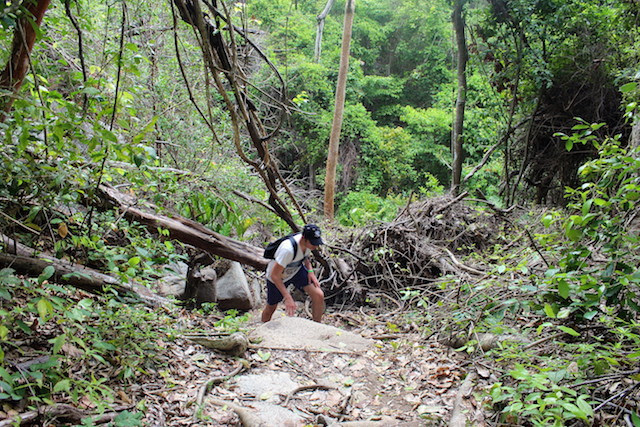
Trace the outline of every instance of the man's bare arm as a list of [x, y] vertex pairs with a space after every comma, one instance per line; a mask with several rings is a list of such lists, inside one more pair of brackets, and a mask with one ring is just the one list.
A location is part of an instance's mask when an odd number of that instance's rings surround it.
[[271, 279], [284, 298], [285, 310], [288, 316], [292, 316], [295, 314], [296, 306], [295, 302], [284, 284], [283, 279], [283, 274], [285, 267], [280, 265], [276, 262], [273, 268], [271, 275]]

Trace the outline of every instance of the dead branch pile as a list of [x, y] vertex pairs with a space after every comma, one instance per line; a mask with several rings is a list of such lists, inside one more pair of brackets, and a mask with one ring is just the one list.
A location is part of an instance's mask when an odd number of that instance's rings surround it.
[[[483, 249], [496, 242], [500, 223], [494, 215], [462, 203], [460, 197], [443, 196], [407, 205], [392, 222], [374, 225], [363, 229], [351, 236], [341, 249], [357, 259], [356, 268], [346, 271], [336, 261], [343, 283], [338, 285], [339, 279], [335, 280], [327, 296], [341, 300], [364, 296], [367, 290], [398, 295], [402, 289], [426, 289], [433, 286], [434, 282], [447, 275], [484, 274], [480, 269], [462, 263], [458, 258]], [[340, 291], [346, 291], [347, 295], [340, 298]]]

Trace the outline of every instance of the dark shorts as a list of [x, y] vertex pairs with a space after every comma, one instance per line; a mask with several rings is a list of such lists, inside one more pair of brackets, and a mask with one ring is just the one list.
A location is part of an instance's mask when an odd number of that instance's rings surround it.
[[[307, 270], [302, 266], [296, 274], [290, 279], [283, 284], [287, 287], [292, 284], [298, 289], [301, 290], [309, 285], [308, 274]], [[274, 283], [267, 279], [267, 305], [274, 305], [282, 301], [284, 298], [281, 293], [277, 288]]]

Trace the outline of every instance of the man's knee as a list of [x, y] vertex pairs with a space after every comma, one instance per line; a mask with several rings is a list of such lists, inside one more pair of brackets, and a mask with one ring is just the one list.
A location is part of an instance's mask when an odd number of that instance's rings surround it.
[[305, 289], [312, 300], [324, 300], [324, 293], [322, 289], [314, 286], [310, 285], [305, 288]]

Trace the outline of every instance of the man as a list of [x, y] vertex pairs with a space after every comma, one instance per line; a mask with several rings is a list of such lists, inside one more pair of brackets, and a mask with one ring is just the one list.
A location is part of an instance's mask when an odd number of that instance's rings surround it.
[[294, 254], [294, 246], [290, 239], [285, 239], [276, 250], [274, 258], [268, 265], [266, 273], [267, 281], [267, 303], [262, 313], [262, 322], [268, 322], [277, 308], [279, 302], [284, 300], [285, 310], [288, 316], [294, 316], [296, 309], [296, 304], [287, 288], [291, 283], [298, 289], [304, 290], [310, 297], [312, 302], [312, 316], [314, 321], [321, 322], [324, 310], [324, 294], [315, 275], [308, 257], [310, 253], [323, 243], [320, 228], [314, 224], [304, 225], [302, 232], [292, 236], [297, 246]]

